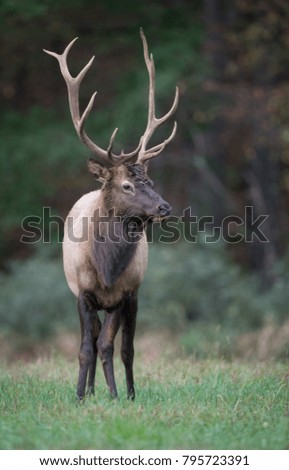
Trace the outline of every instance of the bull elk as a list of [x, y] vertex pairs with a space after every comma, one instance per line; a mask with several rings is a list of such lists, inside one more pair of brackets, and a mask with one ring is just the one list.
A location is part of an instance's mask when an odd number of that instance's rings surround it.
[[[93, 177], [102, 183], [101, 189], [90, 192], [81, 197], [72, 208], [65, 222], [63, 245], [64, 269], [68, 285], [78, 300], [78, 307], [81, 331], [81, 343], [79, 353], [79, 373], [77, 389], [78, 400], [84, 399], [86, 388], [88, 393], [94, 393], [94, 388], [97, 353], [100, 356], [108, 388], [113, 399], [117, 397], [113, 365], [114, 340], [120, 326], [122, 326], [121, 356], [125, 369], [128, 398], [135, 399], [133, 371], [134, 348], [133, 344], [136, 322], [138, 289], [142, 281], [147, 264], [147, 242], [145, 230], [146, 223], [150, 220], [160, 220], [170, 214], [171, 208], [153, 188], [153, 184], [147, 174], [147, 162], [157, 156], [175, 136], [177, 126], [175, 121], [170, 137], [148, 149], [148, 144], [155, 130], [172, 116], [178, 105], [178, 88], [171, 108], [163, 117], [157, 118], [155, 114], [155, 73], [153, 57], [149, 53], [146, 39], [142, 30], [140, 32], [143, 45], [144, 57], [149, 77], [148, 119], [146, 129], [134, 151], [127, 153], [114, 154], [113, 148], [117, 127], [112, 134], [107, 150], [100, 147], [89, 138], [84, 129], [84, 125], [92, 108], [96, 93], [93, 94], [84, 112], [80, 114], [79, 99], [79, 87], [93, 61], [93, 57], [76, 77], [71, 76], [67, 64], [67, 56], [77, 38], [70, 42], [61, 55], [51, 51], [43, 50], [57, 59], [62, 74], [67, 86], [70, 111], [73, 123], [79, 138], [98, 159], [89, 159], [88, 168]], [[98, 315], [99, 310], [105, 310], [105, 315], [102, 324]], [[84, 227], [87, 226], [87, 237], [83, 237]]]

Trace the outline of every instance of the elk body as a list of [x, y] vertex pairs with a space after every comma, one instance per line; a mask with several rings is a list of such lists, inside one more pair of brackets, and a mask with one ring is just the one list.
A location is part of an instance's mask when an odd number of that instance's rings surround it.
[[[147, 145], [156, 128], [172, 116], [177, 106], [178, 100], [178, 88], [172, 106], [168, 113], [159, 119], [155, 115], [155, 76], [153, 58], [149, 56], [146, 39], [141, 29], [145, 60], [149, 75], [149, 101], [147, 126], [136, 149], [129, 153], [114, 154], [112, 150], [117, 128], [113, 133], [107, 150], [102, 149], [89, 138], [84, 129], [84, 123], [92, 107], [96, 93], [95, 92], [82, 115], [79, 110], [79, 86], [94, 58], [81, 71], [77, 77], [71, 77], [67, 65], [67, 55], [76, 39], [72, 41], [61, 55], [48, 51], [44, 51], [58, 59], [61, 72], [67, 84], [69, 103], [73, 123], [81, 141], [98, 157], [98, 161], [89, 158], [88, 168], [93, 177], [102, 183], [101, 189], [86, 194], [76, 202], [66, 219], [63, 244], [64, 270], [69, 287], [77, 298], [81, 330], [81, 343], [79, 353], [79, 375], [77, 389], [77, 395], [80, 400], [84, 398], [85, 392], [94, 393], [94, 386], [97, 355], [101, 358], [105, 377], [111, 396], [117, 397], [113, 366], [114, 339], [121, 325], [122, 329], [121, 356], [125, 368], [128, 398], [134, 399], [135, 395], [133, 374], [134, 340], [136, 322], [138, 289], [142, 281], [147, 264], [147, 244], [145, 230], [146, 223], [150, 220], [159, 220], [169, 215], [171, 208], [153, 188], [152, 182], [147, 175], [147, 161], [157, 156], [174, 137], [176, 130], [176, 122], [169, 138], [149, 149]], [[97, 313], [101, 310], [106, 311], [102, 324]]]

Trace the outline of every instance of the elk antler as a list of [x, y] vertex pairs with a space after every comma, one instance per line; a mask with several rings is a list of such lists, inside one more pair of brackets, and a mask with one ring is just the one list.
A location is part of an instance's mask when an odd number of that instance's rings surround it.
[[171, 135], [163, 142], [149, 149], [145, 149], [156, 128], [170, 118], [177, 108], [178, 100], [178, 90], [177, 86], [173, 104], [168, 113], [161, 118], [155, 118], [155, 72], [152, 54], [149, 58], [147, 41], [141, 28], [140, 32], [143, 45], [145, 60], [149, 75], [149, 99], [148, 120], [146, 129], [135, 150], [127, 154], [122, 151], [119, 155], [112, 153], [112, 149], [114, 141], [118, 128], [115, 129], [111, 136], [107, 150], [103, 149], [93, 142], [87, 135], [84, 129], [84, 125], [94, 103], [96, 91], [92, 96], [81, 117], [79, 103], [79, 90], [81, 82], [92, 64], [94, 55], [84, 68], [79, 73], [76, 77], [72, 77], [67, 66], [67, 57], [70, 50], [77, 39], [72, 40], [65, 49], [62, 55], [44, 49], [44, 52], [56, 58], [59, 63], [60, 69], [67, 86], [70, 111], [73, 123], [80, 140], [95, 154], [103, 160], [112, 164], [121, 164], [133, 158], [138, 153], [137, 163], [142, 163], [158, 155], [173, 138], [175, 135], [177, 126], [175, 121]]
[[141, 144], [140, 140], [138, 147], [133, 152], [126, 154], [122, 151], [120, 155], [116, 155], [112, 153], [112, 149], [114, 141], [118, 128], [116, 128], [112, 134], [107, 150], [103, 149], [94, 143], [87, 135], [84, 129], [85, 122], [92, 108], [97, 91], [93, 94], [86, 108], [80, 117], [79, 102], [79, 90], [81, 82], [92, 64], [94, 57], [94, 55], [84, 68], [79, 73], [76, 77], [72, 77], [67, 66], [67, 57], [70, 50], [75, 42], [78, 38], [76, 38], [70, 42], [61, 55], [44, 49], [44, 52], [54, 57], [58, 60], [63, 77], [67, 85], [70, 111], [73, 123], [80, 140], [94, 153], [105, 161], [109, 161], [110, 163], [117, 164], [122, 163], [134, 157], [139, 150]]
[[177, 86], [174, 99], [171, 109], [161, 118], [156, 118], [155, 113], [155, 71], [154, 62], [152, 54], [149, 57], [148, 47], [146, 39], [142, 29], [140, 29], [140, 33], [143, 44], [145, 62], [146, 64], [149, 76], [149, 97], [148, 118], [146, 130], [141, 139], [139, 152], [137, 162], [142, 163], [160, 154], [165, 147], [174, 137], [176, 133], [177, 125], [175, 120], [174, 125], [171, 135], [161, 143], [149, 149], [145, 149], [155, 130], [162, 124], [172, 116], [176, 109], [178, 104], [178, 100], [179, 94]]

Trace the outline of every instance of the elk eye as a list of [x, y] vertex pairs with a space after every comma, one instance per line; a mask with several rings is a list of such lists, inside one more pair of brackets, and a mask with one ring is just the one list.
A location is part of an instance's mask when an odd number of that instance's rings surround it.
[[134, 189], [132, 185], [128, 182], [124, 182], [123, 184], [122, 182], [122, 187], [125, 192], [132, 192], [133, 194], [134, 190]]

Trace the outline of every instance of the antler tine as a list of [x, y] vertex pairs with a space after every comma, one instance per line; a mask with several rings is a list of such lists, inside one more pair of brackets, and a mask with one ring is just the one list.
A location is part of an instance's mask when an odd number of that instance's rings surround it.
[[166, 139], [161, 143], [147, 150], [146, 151], [144, 156], [142, 160], [142, 164], [143, 163], [149, 159], [154, 157], [160, 154], [164, 149], [167, 145], [169, 143], [172, 141], [176, 134], [177, 128], [177, 123], [175, 120], [174, 123], [173, 129], [169, 137]]
[[112, 153], [112, 149], [117, 129], [116, 128], [111, 137], [107, 150], [103, 149], [93, 142], [87, 135], [84, 129], [85, 122], [93, 106], [97, 91], [93, 94], [89, 102], [82, 115], [80, 117], [79, 104], [79, 91], [80, 85], [84, 77], [91, 66], [94, 59], [94, 55], [76, 77], [72, 77], [69, 71], [67, 63], [67, 57], [70, 50], [75, 42], [78, 38], [76, 37], [67, 46], [62, 54], [58, 54], [44, 49], [44, 52], [54, 57], [58, 60], [61, 72], [67, 86], [70, 111], [73, 123], [77, 133], [80, 139], [89, 149], [103, 160], [113, 164], [120, 164], [134, 157], [139, 150], [141, 141], [136, 149], [130, 153], [127, 154], [122, 151], [120, 155], [116, 155]]
[[153, 56], [151, 53], [149, 56], [149, 53], [147, 41], [142, 28], [140, 28], [140, 33], [143, 45], [143, 48], [145, 61], [149, 75], [149, 101], [148, 116], [148, 120], [152, 120], [155, 116], [155, 103], [154, 99], [155, 89], [155, 70]]
[[111, 153], [115, 137], [116, 134], [118, 130], [118, 128], [116, 128], [112, 134], [110, 140], [109, 145], [107, 149], [108, 156], [110, 160], [114, 160], [113, 159], [112, 153]]
[[155, 70], [153, 56], [149, 54], [147, 42], [141, 27], [140, 33], [143, 44], [144, 56], [149, 76], [149, 94], [148, 117], [147, 126], [142, 138], [142, 141], [137, 161], [139, 163], [143, 163], [149, 159], [158, 156], [165, 147], [175, 136], [177, 127], [175, 122], [173, 130], [170, 136], [162, 143], [150, 149], [146, 149], [146, 147], [155, 130], [162, 124], [171, 117], [177, 108], [179, 95], [178, 88], [177, 86], [173, 103], [169, 111], [161, 118], [156, 118], [155, 113]]

